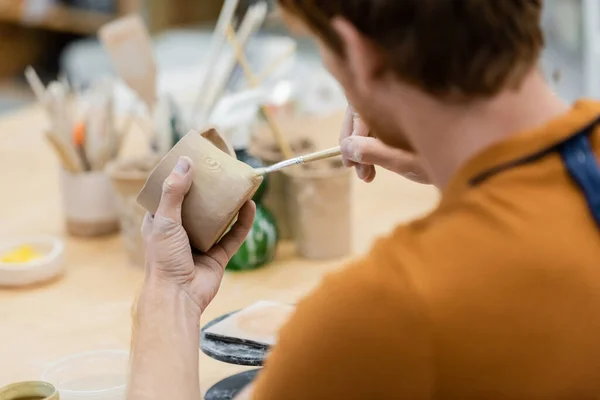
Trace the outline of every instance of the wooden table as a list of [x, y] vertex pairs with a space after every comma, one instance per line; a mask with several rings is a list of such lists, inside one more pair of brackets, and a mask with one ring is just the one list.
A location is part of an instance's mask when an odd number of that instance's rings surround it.
[[[57, 281], [28, 289], [0, 289], [0, 386], [16, 381], [39, 379], [46, 366], [59, 358], [77, 352], [106, 349], [128, 349], [131, 325], [130, 306], [134, 295], [142, 280], [142, 270], [129, 266], [123, 246], [118, 236], [101, 239], [78, 239], [67, 237], [63, 229], [61, 206], [58, 188], [58, 162], [41, 135], [47, 119], [38, 107], [32, 107], [0, 118], [0, 240], [24, 234], [50, 234], [63, 238], [66, 244], [67, 275]], [[242, 273], [226, 273], [220, 292], [203, 317], [203, 324], [217, 316], [261, 299], [289, 302], [295, 302], [316, 286], [324, 275], [343, 266], [343, 260], [316, 262], [295, 258], [293, 244], [285, 243], [280, 246], [276, 262], [258, 271]], [[354, 187], [354, 253], [366, 252], [374, 238], [389, 231], [393, 226], [430, 210], [438, 200], [437, 191], [431, 187], [414, 184], [386, 171], [379, 171], [378, 177], [371, 185], [356, 181]], [[202, 392], [219, 380], [245, 369], [220, 363], [202, 354], [200, 363]]]

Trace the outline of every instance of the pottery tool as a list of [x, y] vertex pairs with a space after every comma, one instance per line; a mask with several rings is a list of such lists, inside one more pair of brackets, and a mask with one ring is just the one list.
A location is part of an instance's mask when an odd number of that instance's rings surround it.
[[98, 33], [99, 38], [110, 57], [117, 72], [124, 81], [146, 104], [150, 113], [152, 113], [157, 99], [157, 69], [150, 36], [142, 19], [139, 15], [132, 15], [117, 19], [101, 27]]
[[265, 175], [295, 165], [304, 164], [316, 161], [327, 159], [341, 155], [341, 150], [339, 146], [320, 151], [301, 156], [296, 157], [286, 160], [280, 162], [267, 167], [262, 168], [258, 168], [255, 170], [258, 175]]
[[[230, 80], [236, 65], [236, 58], [235, 54], [231, 53], [223, 64], [224, 66], [215, 86], [208, 94], [204, 100], [205, 106], [200, 115], [200, 121], [205, 121], [211, 116], [218, 101], [227, 87], [227, 84]], [[243, 19], [237, 34], [237, 39], [240, 46], [244, 48], [251, 35], [261, 27], [267, 14], [268, 8], [267, 3], [261, 2], [251, 6]]]
[[[226, 33], [228, 40], [233, 48], [238, 62], [242, 68], [251, 88], [259, 87], [260, 83], [252, 71], [243, 51], [238, 42], [233, 28], [230, 24], [227, 28]], [[262, 106], [261, 109], [266, 120], [272, 131], [284, 157], [288, 158], [292, 158], [294, 155], [290, 145], [278, 124], [271, 110], [267, 107]]]
[[46, 97], [48, 104], [50, 116], [53, 126], [53, 130], [58, 134], [68, 137], [73, 128], [73, 122], [69, 107], [67, 87], [66, 89], [61, 83], [57, 81], [51, 81], [46, 90]]
[[206, 70], [199, 88], [198, 96], [192, 109], [191, 120], [195, 120], [197, 115], [206, 115], [207, 100], [206, 96], [213, 81], [213, 77], [218, 60], [222, 50], [225, 39], [226, 29], [232, 23], [239, 0], [225, 0], [215, 27], [208, 55], [205, 62]]
[[45, 136], [59, 158], [64, 169], [72, 173], [84, 172], [84, 167], [80, 158], [75, 149], [70, 143], [65, 141], [63, 137], [58, 135], [52, 131], [48, 131]]
[[86, 143], [88, 142], [87, 135], [87, 126], [85, 122], [77, 123], [73, 129], [72, 136], [72, 141], [74, 145], [76, 153], [77, 153], [82, 165], [84, 171], [88, 171], [92, 170], [92, 165], [91, 165], [86, 152]]
[[167, 97], [161, 96], [157, 103], [153, 117], [154, 139], [152, 143], [153, 152], [154, 151], [161, 156], [166, 155], [173, 146], [174, 144], [171, 121], [172, 115], [171, 105]]
[[48, 104], [46, 97], [46, 88], [42, 82], [39, 76], [33, 67], [29, 66], [25, 70], [25, 76], [34, 94], [39, 102], [46, 108], [48, 108], [47, 104]]
[[278, 331], [289, 318], [295, 309], [295, 307], [291, 305], [269, 301], [259, 301], [251, 305], [212, 326], [204, 331], [206, 337], [210, 337], [233, 343], [244, 343], [261, 347], [268, 347], [276, 344]]
[[115, 153], [119, 152], [124, 142], [132, 128], [137, 118], [136, 111], [138, 103], [137, 104], [138, 99], [134, 99], [126, 115], [124, 120], [119, 128], [116, 132], [117, 136], [116, 148]]

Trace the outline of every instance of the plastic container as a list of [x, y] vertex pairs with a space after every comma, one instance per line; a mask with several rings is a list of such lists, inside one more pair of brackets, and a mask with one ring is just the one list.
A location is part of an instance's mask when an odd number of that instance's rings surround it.
[[[24, 286], [49, 280], [62, 274], [64, 270], [64, 245], [59, 239], [51, 237], [39, 236], [40, 237], [24, 238], [2, 242], [0, 240], [0, 286]], [[22, 248], [22, 246], [26, 246], [41, 256], [30, 261], [10, 262], [5, 262], [1, 260], [6, 254], [16, 249]]]
[[42, 374], [42, 380], [51, 383], [58, 389], [61, 400], [125, 400], [129, 359], [129, 352], [121, 350], [102, 350], [77, 354], [63, 358], [48, 367]]

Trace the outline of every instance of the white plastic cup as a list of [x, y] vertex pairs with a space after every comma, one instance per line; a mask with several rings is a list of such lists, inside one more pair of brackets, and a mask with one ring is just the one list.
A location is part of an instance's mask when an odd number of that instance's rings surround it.
[[58, 389], [60, 400], [125, 400], [129, 361], [129, 352], [122, 350], [102, 350], [82, 353], [69, 356], [59, 360], [48, 367], [42, 374], [42, 380], [50, 383]]
[[111, 234], [119, 231], [119, 223], [115, 193], [108, 176], [101, 171], [78, 173], [71, 173], [61, 169], [61, 186], [64, 212], [67, 231], [74, 236], [90, 237]]

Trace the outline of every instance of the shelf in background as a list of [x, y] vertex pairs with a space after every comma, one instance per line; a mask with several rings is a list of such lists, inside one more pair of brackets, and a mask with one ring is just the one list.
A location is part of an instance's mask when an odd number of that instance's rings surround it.
[[88, 11], [60, 4], [56, 4], [45, 7], [41, 10], [30, 10], [26, 2], [17, 0], [0, 0], [0, 22], [16, 23], [25, 26], [34, 27], [56, 31], [81, 34], [94, 34], [104, 24], [114, 19], [116, 15], [99, 12]]

